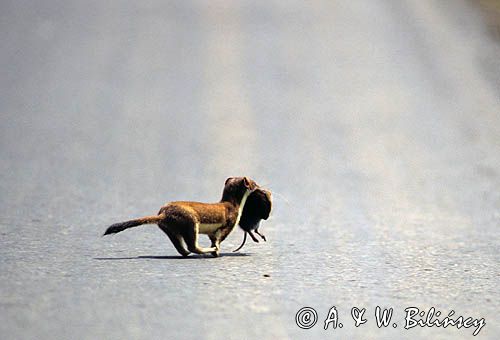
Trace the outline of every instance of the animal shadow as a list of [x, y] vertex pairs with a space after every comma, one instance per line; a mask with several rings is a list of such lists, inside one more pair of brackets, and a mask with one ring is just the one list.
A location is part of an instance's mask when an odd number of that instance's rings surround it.
[[[149, 255], [133, 257], [95, 257], [94, 260], [102, 260], [106, 261], [121, 260], [139, 260], [144, 259], [149, 260], [147, 259], [164, 260], [182, 260], [197, 259], [204, 258], [211, 259], [209, 258], [216, 259], [212, 255], [208, 254], [204, 255], [200, 254], [191, 254], [190, 256], [184, 257], [180, 255], [174, 256], [161, 256]], [[244, 253], [221, 253], [219, 257], [245, 257], [251, 255]]]

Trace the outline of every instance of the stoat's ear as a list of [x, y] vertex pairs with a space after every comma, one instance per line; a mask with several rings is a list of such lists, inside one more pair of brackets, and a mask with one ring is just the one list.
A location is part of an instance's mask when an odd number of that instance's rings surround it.
[[249, 189], [250, 189], [250, 182], [248, 178], [247, 177], [243, 177], [243, 182], [246, 188]]
[[230, 177], [226, 179], [225, 184], [226, 186], [228, 182], [234, 178], [232, 177]]

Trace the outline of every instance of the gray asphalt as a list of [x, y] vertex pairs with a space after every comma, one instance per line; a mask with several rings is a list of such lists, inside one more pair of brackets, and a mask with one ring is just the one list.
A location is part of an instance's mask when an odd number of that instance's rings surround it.
[[[2, 1], [0, 8], [0, 117], [0, 339], [183, 339], [438, 338], [443, 339], [472, 338], [473, 328], [404, 328], [405, 307], [437, 308], [442, 314], [486, 319], [478, 338], [498, 340], [500, 301], [500, 48], [488, 32], [479, 11], [466, 1], [408, 1], [280, 2], [47, 1], [37, 2]], [[99, 237], [110, 223], [158, 212], [160, 205], [172, 200], [218, 201], [226, 177], [246, 175], [275, 192], [273, 216], [262, 225], [268, 243], [248, 243], [239, 254], [232, 254], [244, 235], [236, 229], [222, 245], [223, 257], [180, 259], [165, 235], [154, 226], [145, 226], [110, 237]], [[305, 305], [316, 309], [320, 320], [312, 329], [304, 330], [295, 325], [295, 313]], [[375, 307], [393, 308], [396, 327], [377, 328], [374, 319]], [[323, 324], [331, 307], [336, 305], [343, 328], [323, 330]], [[356, 328], [349, 312], [352, 307], [366, 308], [367, 324]]]

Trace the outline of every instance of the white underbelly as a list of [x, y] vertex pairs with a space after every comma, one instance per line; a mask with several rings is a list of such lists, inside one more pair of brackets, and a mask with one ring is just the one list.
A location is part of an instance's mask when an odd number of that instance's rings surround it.
[[204, 234], [209, 234], [213, 233], [219, 228], [222, 226], [222, 223], [212, 223], [210, 224], [199, 224], [199, 233]]

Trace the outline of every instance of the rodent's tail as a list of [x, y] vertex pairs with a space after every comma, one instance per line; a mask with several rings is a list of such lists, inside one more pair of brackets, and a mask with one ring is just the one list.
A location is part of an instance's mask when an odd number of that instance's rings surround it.
[[244, 245], [246, 241], [247, 236], [247, 232], [245, 230], [244, 234], [244, 238], [242, 244], [236, 249], [232, 251], [235, 252], [236, 252], [240, 250]]
[[108, 227], [103, 235], [104, 236], [109, 234], [113, 234], [118, 233], [126, 229], [138, 226], [145, 224], [153, 224], [158, 222], [165, 218], [165, 216], [163, 213], [158, 215], [152, 216], [148, 216], [140, 218], [114, 224]]

